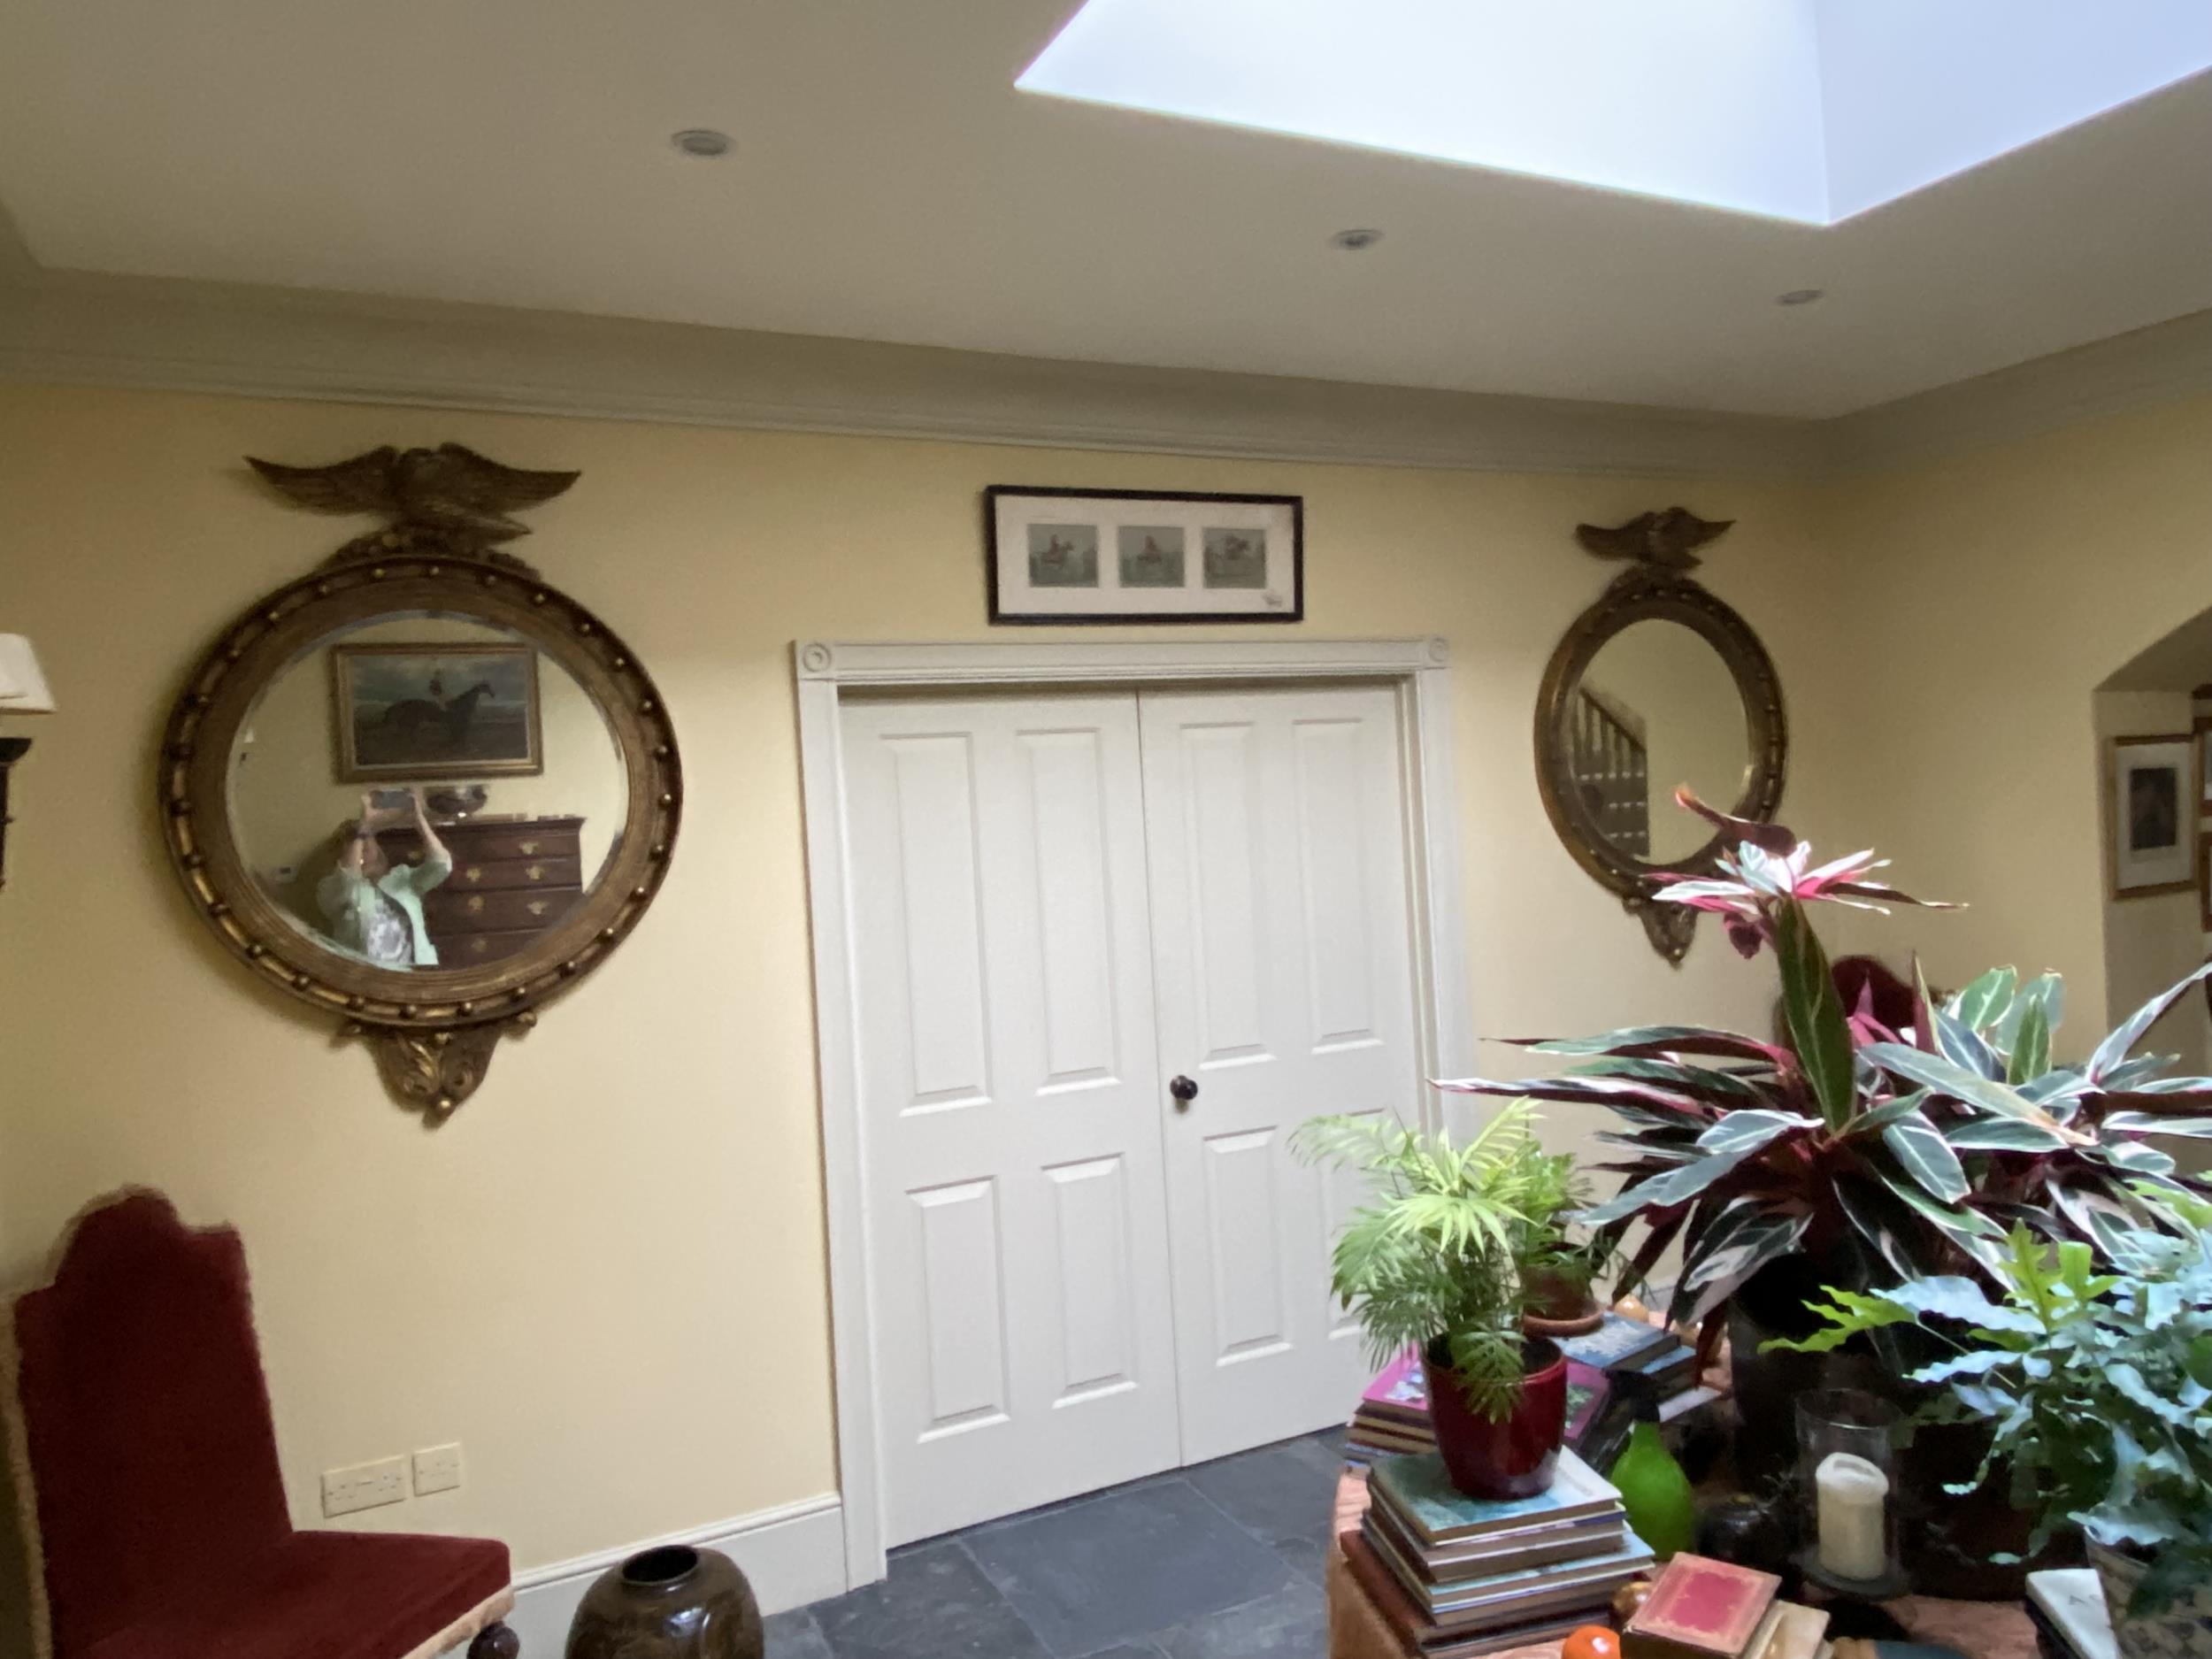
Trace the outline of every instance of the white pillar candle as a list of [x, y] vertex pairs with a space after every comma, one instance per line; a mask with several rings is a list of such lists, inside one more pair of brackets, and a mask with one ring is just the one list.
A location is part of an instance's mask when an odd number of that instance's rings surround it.
[[1832, 1578], [1864, 1582], [1886, 1578], [1889, 1569], [1885, 1509], [1890, 1484], [1883, 1471], [1869, 1460], [1847, 1452], [1835, 1452], [1827, 1456], [1816, 1468], [1818, 1563]]

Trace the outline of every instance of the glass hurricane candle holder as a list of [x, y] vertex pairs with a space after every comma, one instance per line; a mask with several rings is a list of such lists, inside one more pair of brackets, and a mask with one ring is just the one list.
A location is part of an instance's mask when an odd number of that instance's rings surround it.
[[1800, 1478], [1807, 1542], [1800, 1562], [1809, 1574], [1832, 1591], [1870, 1598], [1899, 1594], [1903, 1579], [1897, 1548], [1899, 1503], [1897, 1452], [1903, 1413], [1894, 1405], [1858, 1390], [1821, 1390], [1800, 1396], [1796, 1405]]

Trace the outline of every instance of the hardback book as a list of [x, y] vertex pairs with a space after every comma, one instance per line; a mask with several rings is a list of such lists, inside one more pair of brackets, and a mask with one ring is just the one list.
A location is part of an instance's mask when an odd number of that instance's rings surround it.
[[1661, 1572], [1649, 1597], [1621, 1630], [1623, 1659], [1741, 1659], [1776, 1599], [1781, 1582], [1774, 1574], [1684, 1553], [1674, 1557]]
[[1686, 1379], [1694, 1386], [1695, 1351], [1686, 1344], [1673, 1342], [1671, 1346], [1652, 1350], [1633, 1359], [1609, 1368], [1609, 1374], [1615, 1377], [1635, 1376], [1647, 1380], [1663, 1390], [1670, 1385]]
[[1723, 1400], [1724, 1394], [1713, 1388], [1699, 1385], [1663, 1400], [1658, 1408], [1661, 1423], [1669, 1425]]
[[1356, 1416], [1383, 1421], [1427, 1424], [1428, 1404], [1424, 1370], [1417, 1354], [1409, 1348], [1379, 1375], [1364, 1392]]
[[1402, 1640], [1425, 1652], [1467, 1641], [1468, 1638], [1533, 1624], [1572, 1619], [1572, 1626], [1603, 1619], [1614, 1591], [1628, 1578], [1606, 1579], [1591, 1586], [1540, 1592], [1532, 1595], [1509, 1599], [1486, 1609], [1456, 1610], [1440, 1617], [1432, 1617], [1417, 1602], [1362, 1533], [1349, 1533], [1340, 1540], [1348, 1570]]
[[1747, 1652], [1745, 1659], [1816, 1659], [1825, 1644], [1825, 1633], [1831, 1619], [1829, 1612], [1793, 1601], [1778, 1600], [1770, 1610], [1770, 1629], [1766, 1632], [1763, 1646]]
[[1558, 1347], [1567, 1358], [1601, 1370], [1617, 1369], [1639, 1356], [1647, 1356], [1662, 1344], [1681, 1344], [1669, 1329], [1608, 1311], [1598, 1329], [1582, 1335], [1555, 1339]]
[[1440, 1456], [1432, 1452], [1378, 1458], [1372, 1468], [1369, 1486], [1373, 1501], [1388, 1504], [1423, 1545], [1457, 1540], [1547, 1522], [1559, 1522], [1618, 1511], [1620, 1495], [1571, 1449], [1562, 1448], [1553, 1486], [1545, 1492], [1518, 1500], [1483, 1500], [1465, 1495], [1451, 1484]]
[[1520, 1609], [1565, 1601], [1586, 1601], [1601, 1590], [1605, 1595], [1652, 1568], [1654, 1553], [1632, 1532], [1624, 1532], [1616, 1548], [1605, 1553], [1536, 1565], [1513, 1564], [1475, 1578], [1440, 1583], [1425, 1582], [1384, 1532], [1370, 1527], [1365, 1540], [1427, 1617], [1441, 1625], [1493, 1622]]
[[1567, 1401], [1564, 1443], [1578, 1452], [1606, 1409], [1611, 1397], [1611, 1385], [1603, 1370], [1571, 1359], [1567, 1362]]
[[1504, 1624], [1482, 1632], [1442, 1629], [1426, 1617], [1359, 1533], [1349, 1533], [1341, 1539], [1348, 1572], [1402, 1644], [1423, 1659], [1461, 1659], [1558, 1638], [1584, 1624], [1603, 1621], [1609, 1594], [1555, 1612], [1532, 1612], [1527, 1621]]
[[2027, 1609], [2048, 1651], [2069, 1659], [2115, 1659], [2117, 1647], [2100, 1582], [2093, 1568], [2037, 1571], [2027, 1576]]
[[1367, 1519], [1398, 1555], [1408, 1561], [1425, 1582], [1445, 1584], [1483, 1577], [1509, 1564], [1531, 1567], [1605, 1554], [1622, 1548], [1625, 1523], [1617, 1513], [1480, 1536], [1460, 1542], [1425, 1546], [1409, 1532], [1386, 1504], [1373, 1504], [1369, 1508]]

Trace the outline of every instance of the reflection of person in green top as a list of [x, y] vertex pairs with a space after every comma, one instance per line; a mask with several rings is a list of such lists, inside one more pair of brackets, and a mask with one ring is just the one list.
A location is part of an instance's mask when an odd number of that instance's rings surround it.
[[421, 896], [447, 879], [453, 868], [450, 854], [430, 825], [420, 789], [411, 790], [412, 824], [425, 843], [424, 857], [419, 864], [393, 865], [376, 838], [380, 822], [397, 821], [402, 815], [376, 806], [372, 796], [364, 795], [362, 814], [348, 836], [334, 869], [317, 887], [318, 903], [327, 921], [330, 937], [342, 951], [383, 967], [402, 970], [438, 965], [438, 954], [428, 935], [422, 910]]

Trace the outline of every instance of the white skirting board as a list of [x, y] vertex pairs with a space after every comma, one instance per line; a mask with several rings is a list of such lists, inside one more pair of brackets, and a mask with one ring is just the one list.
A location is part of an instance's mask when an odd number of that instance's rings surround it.
[[517, 1605], [507, 1622], [521, 1640], [523, 1659], [560, 1659], [573, 1614], [591, 1584], [603, 1573], [642, 1549], [678, 1543], [717, 1549], [730, 1556], [749, 1578], [765, 1616], [841, 1594], [848, 1586], [841, 1501], [832, 1493], [798, 1502], [533, 1570], [516, 1575]]

